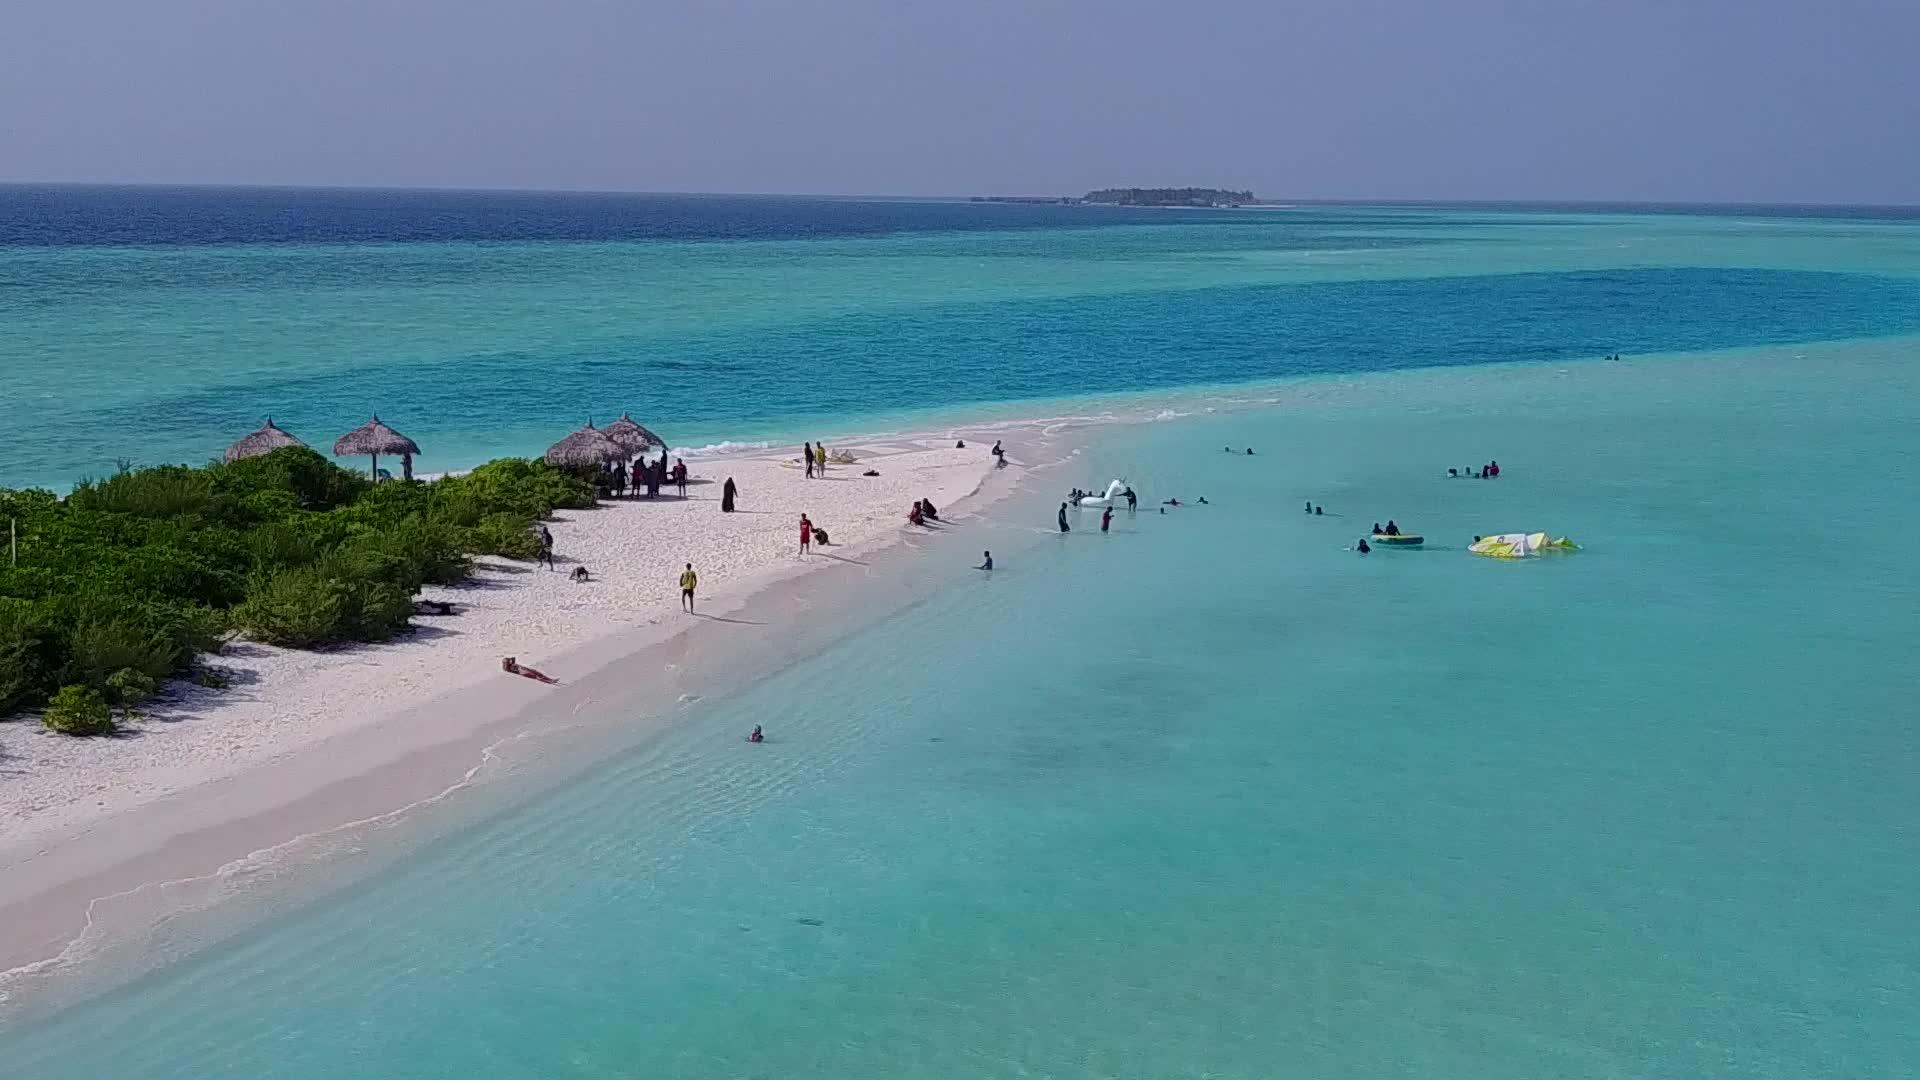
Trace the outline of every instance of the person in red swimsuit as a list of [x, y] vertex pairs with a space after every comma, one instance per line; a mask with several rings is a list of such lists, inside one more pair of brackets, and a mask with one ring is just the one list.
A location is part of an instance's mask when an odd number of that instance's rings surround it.
[[810, 551], [812, 540], [813, 526], [807, 515], [803, 513], [800, 519], [800, 546], [799, 553], [803, 556]]

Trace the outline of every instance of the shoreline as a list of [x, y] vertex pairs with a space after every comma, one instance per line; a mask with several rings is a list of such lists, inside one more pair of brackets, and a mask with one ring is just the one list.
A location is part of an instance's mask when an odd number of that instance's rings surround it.
[[[966, 520], [1013, 490], [1028, 468], [992, 469], [989, 436], [976, 444], [970, 433], [965, 451], [940, 434], [843, 444], [860, 458], [813, 483], [769, 452], [689, 461], [696, 482], [687, 499], [609, 503], [596, 510], [563, 512], [552, 522], [559, 559], [589, 565], [595, 580], [576, 586], [567, 576], [487, 559], [466, 586], [427, 589], [425, 599], [452, 601], [458, 613], [388, 643], [313, 653], [242, 644], [210, 661], [246, 677], [224, 692], [175, 683], [125, 738], [73, 741], [20, 720], [0, 728], [0, 758], [14, 774], [0, 784], [0, 964], [0, 1011], [24, 980], [72, 975], [99, 926], [99, 905], [214, 881], [304, 840], [388, 821], [467, 788], [509, 742], [588, 724], [622, 704], [647, 718], [623, 733], [641, 738], [660, 732], [690, 696], [674, 693], [689, 671], [711, 663], [757, 678], [765, 656], [806, 638], [743, 644], [741, 611], [802, 608], [836, 577], [869, 576], [872, 559], [912, 545], [904, 510], [914, 498], [940, 499], [944, 519]], [[681, 617], [672, 584], [685, 552], [703, 574], [698, 618]], [[835, 542], [801, 563], [791, 526], [804, 508]], [[498, 657], [511, 654], [563, 681], [547, 687], [499, 672]], [[739, 478], [741, 512], [723, 516], [717, 509], [720, 479]]]

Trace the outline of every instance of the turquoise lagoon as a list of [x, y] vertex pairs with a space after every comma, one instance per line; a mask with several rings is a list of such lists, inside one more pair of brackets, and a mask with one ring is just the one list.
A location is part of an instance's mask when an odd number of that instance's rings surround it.
[[[652, 741], [429, 845], [399, 867], [119, 990], [0, 1038], [0, 1053], [26, 1077], [287, 1077], [1633, 1077], [1908, 1076], [1920, 1003], [1920, 944], [1912, 930], [1920, 741], [1912, 724], [1915, 501], [1916, 341], [1890, 341], [1567, 366], [1484, 368], [1310, 380], [1168, 401], [1190, 418], [1096, 431], [1080, 456], [914, 556], [914, 602], [760, 681], [711, 688]], [[1210, 503], [1049, 535], [1057, 489], [1125, 474], [1149, 497]], [[1517, 565], [1481, 560], [1462, 550], [1473, 533], [1537, 528], [1572, 535], [1583, 551]], [[1430, 537], [1426, 551], [1350, 551], [1363, 527], [1390, 516]], [[1498, 481], [1447, 480], [1444, 468], [1494, 457], [1506, 468]], [[963, 568], [984, 546], [1001, 565], [990, 578]], [[755, 722], [774, 740], [754, 748], [739, 737]]]
[[[468, 820], [386, 867], [120, 987], [0, 1032], [0, 1073], [38, 1078], [631, 1077], [1903, 1077], [1920, 1061], [1920, 891], [1916, 636], [1920, 437], [1920, 232], [1902, 219], [1318, 209], [1301, 213], [771, 238], [24, 246], [8, 249], [10, 338], [5, 419], [44, 418], [37, 438], [3, 445], [5, 477], [56, 483], [128, 452], [97, 440], [103, 416], [144, 417], [155, 460], [204, 458], [263, 411], [325, 433], [376, 407], [453, 464], [539, 445], [590, 405], [627, 402], [683, 443], [942, 425], [955, 417], [1114, 414], [1162, 421], [1064, 428], [1033, 458], [1079, 449], [972, 522], [815, 587], [805, 632], [774, 617], [740, 635], [809, 642], [766, 671], [718, 673], [629, 719], [663, 727], [504, 805], [475, 796]], [[1060, 494], [1119, 475], [1147, 496], [1142, 514], [1051, 534]], [[1536, 529], [1574, 537], [1578, 554], [1503, 565], [1464, 552], [1473, 533]], [[1351, 551], [1366, 525], [1390, 517], [1430, 538], [1425, 551]], [[1445, 477], [1492, 457], [1506, 468], [1497, 482]], [[966, 569], [985, 547], [1000, 564], [991, 578]]]

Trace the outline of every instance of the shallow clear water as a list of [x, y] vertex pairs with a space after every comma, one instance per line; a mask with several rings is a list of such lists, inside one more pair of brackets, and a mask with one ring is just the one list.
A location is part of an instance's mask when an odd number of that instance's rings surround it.
[[[1920, 384], [1912, 339], [1627, 362], [1371, 375], [1270, 387], [1270, 407], [1109, 431], [1071, 467], [927, 551], [923, 602], [766, 681], [709, 698], [648, 747], [426, 849], [403, 868], [119, 992], [0, 1038], [0, 1055], [20, 1076], [67, 1077], [1112, 1077], [1890, 1077], [1911, 1075], [1920, 978], [1912, 899], [1920, 889], [1912, 615], [1920, 596], [1911, 550]], [[1050, 536], [1053, 489], [1127, 474], [1147, 497], [1212, 503]], [[1461, 551], [1470, 534], [1537, 528], [1575, 537], [1578, 554], [1503, 565]], [[1431, 538], [1428, 551], [1347, 551], [1365, 525], [1390, 516]], [[1506, 468], [1498, 481], [1446, 480], [1444, 467], [1494, 457]], [[990, 578], [960, 568], [983, 545], [1003, 567]], [[754, 722], [774, 737], [758, 748], [738, 738]]]

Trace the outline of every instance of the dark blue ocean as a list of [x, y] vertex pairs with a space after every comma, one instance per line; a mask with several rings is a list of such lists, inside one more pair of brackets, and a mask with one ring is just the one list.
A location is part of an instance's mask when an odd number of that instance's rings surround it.
[[423, 445], [422, 469], [459, 468], [495, 455], [536, 453], [582, 422], [630, 412], [680, 446], [853, 433], [936, 413], [1026, 401], [1341, 372], [1708, 350], [1920, 331], [1920, 284], [1902, 262], [1916, 228], [1896, 211], [1601, 212], [1546, 208], [1321, 206], [1222, 212], [814, 198], [243, 189], [8, 187], [0, 198], [0, 427], [33, 434], [0, 442], [0, 483], [63, 486], [119, 462], [203, 462], [269, 417], [318, 447], [377, 413]]

